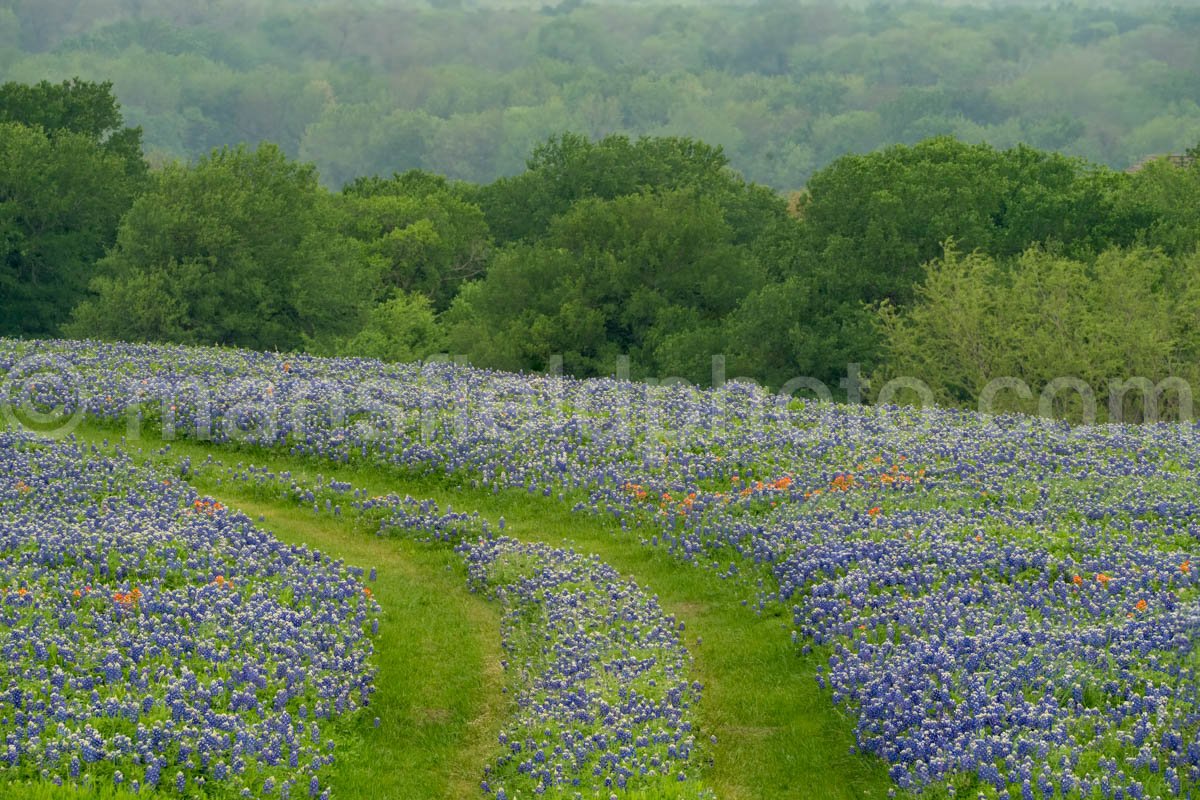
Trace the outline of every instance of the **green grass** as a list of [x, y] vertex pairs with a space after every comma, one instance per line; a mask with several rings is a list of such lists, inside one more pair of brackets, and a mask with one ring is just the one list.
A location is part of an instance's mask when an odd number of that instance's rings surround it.
[[116, 790], [111, 786], [76, 789], [55, 786], [48, 783], [0, 783], [0, 800], [133, 800], [140, 797], [146, 797], [145, 793], [137, 794], [122, 790]]
[[[705, 686], [699, 716], [703, 737], [716, 735], [716, 744], [705, 746], [712, 762], [704, 778], [722, 800], [864, 800], [887, 797], [892, 785], [881, 760], [852, 754], [852, 721], [835, 709], [813, 678], [820, 656], [800, 657], [790, 639], [791, 614], [775, 608], [755, 614], [750, 584], [718, 579], [712, 572], [681, 563], [663, 550], [647, 547], [611, 519], [572, 513], [565, 503], [520, 491], [470, 488], [469, 481], [358, 465], [340, 465], [261, 450], [238, 450], [186, 441], [172, 441], [169, 455], [154, 455], [163, 442], [147, 439], [131, 444], [137, 457], [169, 463], [186, 456], [198, 467], [210, 454], [230, 468], [240, 463], [291, 473], [297, 483], [336, 479], [377, 494], [394, 493], [429, 499], [458, 511], [477, 511], [494, 525], [503, 516], [507, 535], [595, 554], [658, 596], [662, 606], [686, 624], [686, 643], [695, 656], [695, 678]], [[360, 726], [362, 752], [341, 753], [333, 783], [337, 797], [471, 797], [503, 713], [495, 609], [480, 610], [477, 597], [465, 595], [465, 576], [448, 550], [396, 538], [380, 539], [356, 528], [351, 521], [271, 498], [244, 482], [223, 479], [212, 466], [189, 479], [196, 488], [256, 517], [285, 541], [307, 543], [356, 565], [380, 567], [379, 602], [387, 604], [387, 622], [377, 643], [381, 668], [375, 713], [397, 716], [377, 732], [368, 731], [369, 717]], [[120, 438], [109, 431], [84, 426], [77, 434], [89, 443]], [[435, 677], [428, 688], [391, 687], [415, 675]], [[429, 630], [435, 614], [439, 625], [456, 626], [463, 633], [443, 636]], [[406, 624], [394, 619], [400, 607], [425, 618]], [[460, 640], [473, 652], [437, 655]], [[447, 709], [448, 715], [422, 720], [422, 709]], [[385, 589], [385, 565], [399, 583]], [[423, 594], [419, 585], [435, 573], [439, 578]], [[422, 787], [381, 792], [381, 784]], [[408, 772], [429, 771], [424, 783]], [[423, 664], [405, 660], [420, 659], [421, 650], [430, 656]], [[472, 633], [461, 628], [487, 621]]]
[[[252, 517], [286, 544], [304, 544], [364, 569], [377, 568], [377, 581], [369, 586], [383, 610], [375, 643], [378, 672], [371, 705], [357, 717], [346, 744], [341, 746], [329, 782], [337, 798], [437, 798], [456, 799], [477, 794], [482, 767], [496, 748], [496, 737], [505, 714], [498, 609], [466, 589], [466, 572], [459, 557], [448, 549], [409, 540], [380, 539], [355, 530], [352, 521], [341, 521], [296, 507], [229, 495], [228, 502]], [[380, 727], [374, 728], [374, 717], [380, 717]]]

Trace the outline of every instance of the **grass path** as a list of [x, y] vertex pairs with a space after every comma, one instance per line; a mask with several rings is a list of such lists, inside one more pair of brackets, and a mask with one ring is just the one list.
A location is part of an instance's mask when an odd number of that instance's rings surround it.
[[[376, 538], [355, 530], [352, 524], [291, 506], [229, 495], [232, 506], [246, 513], [286, 544], [305, 544], [353, 565], [377, 569], [377, 581], [369, 585], [383, 610], [375, 643], [378, 671], [372, 705], [360, 716], [350, 750], [339, 751], [330, 783], [336, 797], [345, 799], [422, 798], [454, 800], [477, 795], [481, 766], [489, 761], [505, 714], [498, 609], [466, 590], [466, 575], [459, 556], [446, 549], [411, 541]], [[374, 716], [380, 717], [380, 728], [374, 728]]]
[[[338, 479], [374, 494], [393, 492], [432, 500], [458, 511], [476, 511], [494, 523], [504, 517], [508, 535], [594, 553], [659, 597], [662, 606], [686, 623], [686, 642], [696, 658], [695, 675], [705, 686], [699, 717], [705, 735], [716, 735], [706, 782], [725, 800], [883, 800], [892, 786], [881, 760], [851, 754], [851, 722], [837, 711], [813, 680], [818, 656], [801, 658], [790, 640], [791, 617], [776, 612], [757, 615], [741, 602], [751, 596], [747, 586], [717, 579], [712, 573], [678, 562], [665, 551], [644, 546], [612, 520], [572, 513], [564, 503], [516, 490], [494, 491], [463, 486], [452, 479], [366, 467], [334, 465], [260, 450], [247, 452], [176, 440], [166, 460], [187, 456], [197, 466], [209, 456], [231, 467], [243, 464], [290, 472], [298, 482]], [[339, 768], [338, 797], [477, 797], [475, 785], [502, 715], [496, 612], [465, 591], [465, 578], [453, 552], [396, 538], [377, 539], [348, 522], [282, 501], [266, 501], [243, 482], [219, 477], [222, 471], [209, 467], [192, 485], [264, 521], [283, 541], [307, 543], [360, 566], [380, 566], [379, 595], [382, 604], [404, 595], [404, 602], [390, 606], [380, 640], [379, 709], [385, 709], [381, 695], [406, 675], [434, 675], [445, 692], [421, 699], [397, 697], [385, 701], [400, 712], [379, 738], [363, 730], [366, 751]], [[379, 772], [431, 769], [450, 793], [374, 793]], [[425, 620], [441, 609], [453, 597], [455, 609], [438, 617], [445, 630], [431, 631]], [[460, 643], [472, 653], [449, 660], [437, 654]], [[112, 433], [83, 428], [80, 438], [97, 443]], [[441, 579], [413, 593], [411, 584], [433, 574]], [[423, 762], [410, 753], [427, 745], [438, 747]], [[148, 453], [163, 443], [147, 440], [135, 444]], [[408, 587], [386, 588], [385, 573]], [[404, 622], [405, 611], [418, 621]], [[491, 652], [481, 639], [491, 637]]]

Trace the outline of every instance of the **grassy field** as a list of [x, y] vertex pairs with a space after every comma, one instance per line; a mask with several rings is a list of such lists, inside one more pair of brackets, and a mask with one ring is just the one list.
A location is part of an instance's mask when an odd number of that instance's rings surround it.
[[[177, 440], [165, 452], [162, 442], [148, 438], [123, 447], [138, 459], [170, 467], [185, 457], [198, 466], [211, 456], [214, 461], [188, 478], [198, 490], [246, 512], [287, 543], [305, 543], [354, 565], [378, 568], [377, 598], [386, 613], [377, 643], [380, 672], [373, 706], [382, 726], [375, 730], [370, 714], [360, 719], [347, 752], [340, 753], [331, 784], [339, 798], [460, 798], [472, 795], [504, 714], [497, 611], [467, 591], [463, 569], [448, 548], [396, 538], [378, 538], [350, 518], [321, 513], [275, 497], [229, 475], [251, 464], [276, 472], [289, 471], [297, 483], [340, 480], [373, 494], [394, 493], [432, 500], [458, 511], [476, 511], [495, 526], [503, 517], [508, 535], [595, 554], [658, 596], [664, 608], [686, 624], [686, 643], [695, 655], [695, 678], [705, 685], [700, 712], [703, 737], [715, 736], [705, 782], [722, 798], [863, 800], [887, 797], [891, 785], [881, 761], [852, 754], [851, 722], [834, 709], [813, 678], [821, 654], [800, 658], [789, 637], [790, 622], [781, 609], [754, 610], [752, 585], [745, 581], [719, 580], [711, 573], [679, 562], [660, 549], [641, 546], [636, 535], [603, 518], [572, 513], [565, 503], [515, 490], [495, 492], [472, 488], [462, 479], [326, 463], [260, 450], [236, 450]], [[100, 447], [116, 447], [120, 434], [86, 425], [76, 435]]]

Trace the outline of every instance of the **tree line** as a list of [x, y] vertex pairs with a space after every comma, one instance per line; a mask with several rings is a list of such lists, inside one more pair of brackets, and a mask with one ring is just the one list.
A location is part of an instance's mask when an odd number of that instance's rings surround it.
[[[995, 376], [1016, 375], [1034, 386], [1061, 374], [1077, 376], [1103, 393], [1113, 377], [1196, 376], [1200, 346], [1200, 165], [1152, 161], [1134, 175], [1021, 144], [1008, 150], [941, 137], [840, 158], [813, 175], [804, 192], [784, 196], [733, 171], [722, 149], [687, 137], [552, 136], [533, 150], [522, 173], [479, 185], [421, 171], [352, 179], [339, 192], [324, 188], [315, 169], [268, 143], [217, 149], [194, 162], [146, 168], [139, 129], [125, 126], [110, 84], [78, 81], [0, 86], [0, 336], [55, 336], [231, 345], [410, 361], [449, 351], [483, 367], [545, 371], [557, 362], [577, 376], [612, 375], [625, 357], [633, 378], [673, 376], [708, 384], [715, 354], [726, 356], [725, 372], [778, 387], [801, 375], [837, 387], [849, 364], [859, 364], [877, 388], [895, 374], [919, 377], [947, 404], [970, 404]], [[1009, 393], [1008, 407], [1030, 410], [1028, 399]]]
[[599, 140], [610, 134], [695, 137], [721, 147], [746, 178], [783, 191], [797, 189], [839, 156], [944, 135], [1006, 149], [1023, 142], [1122, 169], [1149, 154], [1178, 151], [1200, 139], [1200, 11], [1184, 2], [989, 3], [889, 2], [601, 2], [538, 0], [395, 0], [0, 0], [0, 75], [27, 82], [92, 74], [111, 78], [131, 123], [141, 127], [152, 162], [195, 159], [231, 142], [275, 141], [289, 157], [313, 163], [328, 186], [337, 189], [359, 176], [419, 169], [479, 184], [520, 173], [533, 147], [565, 129]]

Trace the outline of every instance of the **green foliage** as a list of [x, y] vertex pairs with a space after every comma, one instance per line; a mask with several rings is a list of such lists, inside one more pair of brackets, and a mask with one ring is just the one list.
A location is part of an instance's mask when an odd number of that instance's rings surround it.
[[927, 265], [925, 281], [917, 287], [918, 301], [904, 315], [886, 300], [880, 307], [880, 320], [885, 333], [890, 369], [898, 374], [912, 375], [936, 384], [940, 400], [960, 404], [974, 401], [990, 379], [998, 377], [1009, 356], [1009, 348], [997, 345], [1002, 341], [1007, 320], [1001, 320], [998, 305], [1003, 299], [997, 285], [1000, 279], [1000, 269], [995, 259], [977, 252], [963, 257], [950, 245], [944, 257]]
[[743, 181], [728, 169], [728, 162], [721, 148], [683, 137], [644, 137], [635, 141], [617, 134], [594, 142], [578, 134], [557, 135], [535, 148], [527, 163], [527, 170], [514, 178], [503, 178], [481, 189], [478, 198], [498, 242], [538, 239], [546, 232], [554, 218], [567, 212], [575, 203], [588, 197], [608, 200], [645, 191], [667, 191], [689, 188], [719, 201], [739, 241], [751, 241], [773, 215], [783, 216], [783, 204], [773, 193]]
[[[796, 211], [803, 221], [800, 263], [806, 265], [807, 281], [790, 289], [797, 312], [790, 322], [781, 318], [767, 339], [795, 354], [792, 375], [810, 375], [832, 384], [849, 363], [877, 363], [880, 343], [871, 322], [870, 304], [887, 301], [901, 308], [911, 303], [922, 274], [921, 265], [937, 256], [944, 241], [954, 239], [962, 247], [1002, 258], [1013, 256], [1041, 242], [1085, 259], [1112, 243], [1126, 244], [1136, 237], [1138, 216], [1120, 213], [1112, 200], [1129, 177], [1025, 146], [1003, 151], [939, 136], [912, 146], [899, 145], [864, 155], [844, 156], [814, 176]], [[756, 326], [749, 316], [769, 309], [747, 310], [735, 325], [747, 332]], [[761, 352], [762, 346], [744, 335], [740, 337], [742, 352]]]
[[0, 335], [47, 336], [57, 334], [73, 306], [84, 297], [96, 261], [114, 241], [118, 222], [142, 184], [141, 178], [129, 174], [128, 163], [85, 133], [62, 130], [52, 132], [18, 123], [0, 123]]
[[1200, 162], [1194, 162], [1186, 168], [1177, 167], [1165, 159], [1156, 159], [1145, 165], [1115, 198], [1118, 212], [1141, 223], [1138, 238], [1146, 244], [1176, 255], [1188, 254], [1200, 244]]
[[57, 85], [45, 81], [31, 86], [10, 82], [0, 86], [0, 335], [55, 335], [73, 307], [84, 295], [94, 263], [113, 242], [118, 222], [144, 184], [147, 169], [141, 153], [140, 129], [123, 127], [121, 112], [111, 91], [112, 84], [73, 80]]
[[1104, 189], [1120, 179], [1109, 172], [1098, 180], [1084, 163], [1021, 146], [1005, 152], [940, 136], [912, 146], [896, 146], [865, 155], [844, 157], [813, 177], [802, 213], [812, 252], [826, 265], [829, 280], [837, 279], [838, 291], [871, 303], [885, 298], [902, 304], [910, 300], [923, 263], [936, 256], [941, 242], [952, 237], [964, 247], [1003, 256], [1015, 255], [1033, 243], [1054, 241], [1074, 251], [1088, 253], [1096, 248], [1095, 230], [1104, 220]]
[[420, 292], [430, 298], [438, 311], [447, 308], [462, 282], [483, 275], [491, 250], [491, 237], [482, 212], [478, 206], [463, 198], [462, 192], [441, 177], [417, 171], [411, 171], [388, 180], [376, 178], [359, 179], [347, 187], [342, 197], [352, 237], [364, 243], [366, 255], [380, 279], [379, 294], [384, 297], [393, 289], [409, 292]]
[[[925, 281], [917, 288], [918, 301], [905, 311], [884, 303], [878, 319], [885, 334], [887, 365], [875, 382], [899, 375], [916, 377], [928, 383], [943, 403], [975, 406], [992, 380], [1011, 377], [1023, 381], [1031, 391], [1024, 399], [1009, 385], [996, 395], [993, 409], [1037, 413], [1039, 394], [1057, 378], [1078, 378], [1093, 389], [1102, 415], [1106, 415], [1111, 381], [1145, 377], [1152, 384], [1170, 376], [1196, 378], [1193, 356], [1200, 344], [1189, 294], [1199, 282], [1195, 258], [1180, 262], [1144, 248], [1106, 250], [1093, 262], [1082, 262], [1038, 248], [1028, 250], [1009, 264], [978, 252], [963, 256], [950, 246], [943, 257], [927, 265]], [[1144, 410], [1143, 400], [1135, 391], [1119, 409], [1121, 419], [1136, 419]], [[1079, 419], [1080, 407], [1067, 408]]]
[[469, 354], [477, 362], [512, 369], [546, 369], [553, 355], [562, 355], [567, 369], [578, 375], [612, 374], [618, 355], [629, 355], [635, 373], [644, 375], [671, 374], [702, 382], [709, 378], [711, 349], [696, 346], [710, 343], [723, 317], [733, 309], [739, 299], [763, 284], [764, 271], [746, 247], [738, 244], [717, 203], [689, 189], [606, 199], [591, 198], [576, 203], [567, 213], [555, 219], [546, 235], [535, 244], [515, 244], [497, 254], [485, 279], [464, 289], [447, 316], [451, 351]]
[[[684, 136], [554, 134], [534, 147], [523, 172], [479, 186], [452, 179], [479, 170], [476, 157], [508, 159], [551, 119], [529, 105], [489, 109], [489, 91], [503, 89], [501, 76], [474, 71], [469, 92], [428, 86], [426, 110], [393, 110], [356, 84], [286, 73], [223, 38], [161, 21], [126, 21], [63, 46], [72, 52], [121, 51], [137, 29], [158, 49], [147, 60], [202, 52], [253, 67], [266, 83], [228, 94], [220, 81], [191, 86], [180, 80], [141, 88], [189, 97], [201, 106], [222, 96], [244, 132], [259, 135], [287, 115], [286, 148], [345, 149], [333, 173], [346, 188], [336, 195], [320, 187], [315, 166], [294, 163], [277, 145], [217, 150], [191, 167], [170, 162], [148, 179], [137, 129], [125, 129], [109, 83], [74, 81], [0, 87], [0, 158], [0, 332], [53, 336], [75, 307], [70, 333], [82, 336], [289, 348], [416, 359], [445, 347], [482, 365], [512, 369], [549, 369], [559, 356], [575, 375], [611, 374], [627, 356], [634, 377], [673, 376], [707, 384], [714, 354], [727, 356], [726, 372], [779, 386], [809, 376], [835, 389], [851, 363], [892, 375], [901, 365], [933, 374], [943, 400], [964, 403], [995, 368], [1039, 379], [1036, 358], [1020, 364], [993, 352], [1008, 325], [1026, 331], [1050, 362], [1098, 381], [1103, 370], [1164, 368], [1200, 354], [1194, 314], [1173, 299], [1174, 322], [1166, 326], [1149, 305], [1146, 327], [1115, 334], [1174, 342], [1166, 351], [1122, 349], [1091, 316], [1097, 308], [1121, 308], [1125, 299], [1200, 298], [1188, 267], [1200, 241], [1200, 166], [1159, 159], [1132, 176], [1022, 144], [1005, 150], [943, 136], [834, 160], [788, 201], [732, 171], [724, 147]], [[851, 143], [878, 118], [901, 137], [956, 113], [1001, 120], [1005, 106], [979, 87], [909, 86], [872, 111], [846, 105], [865, 88], [854, 80], [810, 75], [771, 107], [780, 112], [798, 97], [822, 110], [807, 129]], [[758, 58], [778, 29], [792, 30], [801, 49], [817, 45], [787, 6], [771, 7], [772, 26], [756, 28], [754, 48], [719, 51], [723, 68], [774, 73], [789, 59]], [[1103, 291], [1079, 295], [1080, 284], [1099, 281], [1114, 252], [1131, 253], [1129, 265], [1166, 257], [1188, 268], [1157, 270], [1150, 289], [1106, 276]], [[426, 163], [437, 152], [463, 161], [444, 175], [414, 168], [387, 178], [363, 176], [376, 156], [411, 147], [406, 164]], [[590, 38], [583, 22], [596, 11], [585, 6], [553, 15], [601, 63], [630, 56]], [[686, 71], [669, 79], [647, 75], [630, 87], [644, 112], [691, 84]], [[1068, 314], [1074, 338], [1052, 336], [1035, 323], [1044, 307], [999, 303], [997, 292], [1011, 292]], [[530, 97], [567, 75], [556, 57], [530, 65]], [[843, 66], [884, 74], [899, 62], [842, 50]], [[327, 32], [299, 13], [271, 36], [324, 38]], [[863, 39], [835, 13], [805, 14], [806, 24]], [[197, 114], [175, 132], [192, 143], [217, 135]], [[521, 134], [508, 143], [496, 135], [511, 112], [521, 117]], [[1069, 127], [1046, 109], [1036, 139]], [[308, 106], [339, 109], [325, 122], [305, 123]], [[602, 117], [611, 111], [599, 94], [577, 97]], [[896, 33], [892, 44], [919, 61], [915, 40]], [[949, 239], [972, 256], [936, 261]], [[660, 32], [694, 24], [665, 11]], [[808, 145], [795, 144], [785, 158], [820, 159]], [[723, 125], [693, 114], [692, 128], [717, 131]], [[922, 363], [920, 341], [947, 342]], [[892, 13], [878, 10], [876, 24], [904, 27]], [[1080, 32], [1086, 42], [1110, 29], [1101, 24]], [[346, 35], [370, 14], [341, 20]], [[265, 0], [245, 14], [269, 14], [274, 0]]]
[[1152, 153], [1181, 152], [1200, 138], [1200, 98], [1194, 77], [1200, 70], [1200, 16], [1166, 4], [976, 4], [913, 2], [885, 7], [861, 3], [616, 3], [477, 0], [421, 3], [176, 0], [8, 0], [0, 11], [0, 63], [14, 80], [62, 79], [83, 72], [113, 80], [131, 119], [145, 128], [148, 151], [167, 157], [195, 158], [233, 142], [277, 141], [290, 156], [313, 162], [332, 188], [361, 176], [419, 168], [482, 184], [519, 173], [532, 146], [566, 129], [596, 140], [607, 135], [693, 137], [718, 145], [746, 177], [778, 189], [795, 189], [840, 156], [941, 135], [1008, 148], [1020, 141], [1122, 168]]
[[305, 127], [299, 153], [302, 158], [320, 161], [323, 178], [331, 185], [343, 185], [360, 176], [381, 170], [383, 164], [398, 169], [418, 167], [426, 163], [430, 146], [436, 135], [437, 125], [435, 119], [423, 111], [390, 110], [377, 103], [335, 104]]
[[289, 161], [277, 147], [265, 144], [253, 152], [242, 147], [217, 151], [191, 168], [173, 163], [156, 175], [152, 187], [139, 198], [122, 221], [115, 248], [98, 264], [103, 273], [92, 285], [98, 297], [79, 306], [70, 329], [74, 335], [107, 338], [244, 345], [261, 348], [296, 348], [309, 338], [346, 333], [358, 326], [358, 312], [372, 287], [361, 244], [336, 233], [344, 223], [331, 197], [318, 186], [314, 168]]
[[99, 145], [105, 153], [113, 155], [123, 160], [131, 178], [145, 174], [146, 166], [142, 157], [141, 128], [124, 128], [120, 107], [112, 91], [112, 82], [97, 83], [82, 81], [77, 78], [56, 85], [44, 80], [34, 86], [10, 82], [0, 86], [0, 122], [14, 122], [33, 127], [39, 127], [48, 133], [68, 132], [80, 135]]
[[376, 358], [384, 361], [403, 362], [419, 360], [444, 351], [445, 337], [427, 297], [398, 291], [394, 296], [371, 309], [364, 327], [355, 335], [339, 344], [336, 354], [350, 356]]

